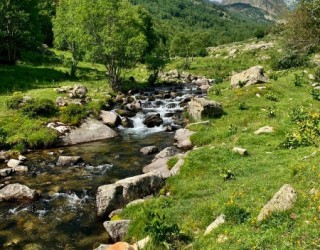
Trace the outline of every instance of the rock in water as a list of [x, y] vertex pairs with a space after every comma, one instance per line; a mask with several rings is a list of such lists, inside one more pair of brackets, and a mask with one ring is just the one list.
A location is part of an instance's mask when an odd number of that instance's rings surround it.
[[144, 147], [140, 149], [140, 152], [144, 155], [149, 155], [157, 153], [159, 150], [156, 146], [146, 146], [148, 147]]
[[152, 115], [148, 115], [143, 122], [148, 128], [150, 128], [154, 127], [159, 126], [163, 123], [163, 119], [161, 118], [160, 114], [150, 114]]
[[81, 162], [84, 160], [81, 157], [77, 156], [59, 156], [58, 160], [56, 164], [58, 166], [69, 166], [76, 165], [76, 164]]
[[255, 66], [251, 68], [240, 73], [236, 74], [231, 77], [231, 87], [234, 88], [248, 87], [249, 86], [260, 83], [266, 83], [268, 82], [268, 78], [264, 73], [263, 67], [261, 66]]
[[24, 185], [18, 184], [9, 184], [0, 190], [0, 201], [16, 201], [20, 202], [33, 201], [38, 199], [40, 195], [37, 191], [33, 190], [28, 187]]
[[62, 145], [73, 145], [81, 143], [96, 141], [115, 137], [117, 136], [117, 133], [107, 126], [100, 122], [96, 120], [92, 119], [87, 119], [85, 123], [80, 126], [81, 127], [74, 130], [73, 130], [68, 134], [64, 137], [62, 139]]
[[114, 242], [125, 240], [124, 239], [128, 231], [129, 225], [131, 221], [129, 220], [119, 220], [117, 221], [107, 221], [103, 223], [103, 225], [105, 228], [107, 232]]
[[121, 124], [121, 119], [117, 113], [110, 111], [101, 111], [100, 115], [100, 119], [101, 117], [103, 123], [111, 127], [116, 127]]
[[19, 160], [14, 159], [10, 159], [7, 164], [7, 166], [11, 168], [15, 168], [21, 164], [22, 162]]
[[291, 185], [287, 184], [286, 183], [273, 197], [262, 209], [259, 214], [257, 218], [257, 221], [261, 221], [265, 219], [271, 214], [274, 212], [277, 212], [286, 211], [293, 208], [295, 203], [297, 199], [297, 195], [296, 192]]
[[224, 113], [222, 106], [218, 103], [214, 101], [207, 100], [203, 98], [198, 98], [196, 97], [191, 100], [188, 104], [188, 112], [194, 120], [198, 121], [205, 117], [212, 118], [217, 118], [221, 117]]

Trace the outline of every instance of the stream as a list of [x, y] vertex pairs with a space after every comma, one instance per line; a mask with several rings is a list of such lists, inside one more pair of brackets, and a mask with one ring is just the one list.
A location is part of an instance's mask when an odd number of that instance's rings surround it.
[[[142, 147], [154, 145], [161, 150], [174, 144], [174, 132], [168, 132], [168, 126], [175, 128], [179, 127], [183, 118], [183, 105], [186, 98], [202, 95], [198, 88], [192, 85], [182, 85], [178, 87], [163, 87], [137, 94], [133, 98], [141, 100], [142, 109], [132, 118], [133, 128], [118, 127], [117, 130], [119, 134], [116, 138], [68, 147], [34, 151], [26, 155], [28, 159], [25, 165], [29, 166], [29, 172], [25, 175], [13, 175], [9, 181], [11, 183], [19, 183], [40, 191], [42, 195], [41, 199], [30, 204], [23, 204], [0, 202], [0, 249], [24, 250], [43, 249], [92, 249], [100, 244], [108, 242], [108, 235], [96, 215], [95, 197], [98, 186], [113, 183], [117, 180], [136, 175], [141, 174], [144, 166], [150, 163], [155, 155], [145, 156], [139, 152]], [[85, 162], [77, 166], [65, 167], [55, 165], [59, 155], [81, 156]], [[158, 127], [148, 128], [142, 123], [146, 115], [159, 113], [164, 122]], [[0, 168], [5, 168], [6, 164], [0, 164]], [[1, 184], [6, 180], [0, 179]]]

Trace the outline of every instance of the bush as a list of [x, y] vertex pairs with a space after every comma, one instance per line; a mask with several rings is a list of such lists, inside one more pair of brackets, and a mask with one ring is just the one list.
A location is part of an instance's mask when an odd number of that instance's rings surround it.
[[245, 102], [240, 102], [238, 105], [238, 109], [241, 110], [248, 110], [249, 108], [246, 104]]
[[13, 109], [15, 110], [20, 108], [23, 101], [23, 97], [22, 93], [17, 92], [15, 93], [14, 93], [12, 97], [11, 97], [6, 101], [6, 105], [8, 109]]
[[300, 54], [296, 52], [291, 51], [281, 55], [281, 56], [272, 61], [272, 68], [276, 70], [281, 70], [288, 69], [296, 67], [301, 67], [307, 65], [308, 61], [308, 58], [304, 55]]
[[250, 213], [245, 210], [237, 205], [227, 205], [224, 210], [224, 213], [228, 222], [235, 224], [241, 224], [247, 221], [250, 216]]
[[31, 100], [27, 102], [26, 103], [22, 108], [22, 111], [24, 115], [26, 115], [31, 118], [39, 117], [49, 117], [57, 113], [58, 110], [57, 109], [53, 101], [48, 99], [38, 99], [34, 100]]
[[6, 143], [7, 134], [6, 131], [5, 132], [3, 128], [0, 128], [0, 147], [4, 147]]
[[276, 101], [274, 102], [278, 101], [278, 97], [272, 92], [267, 92], [266, 95], [266, 99], [270, 100], [271, 101]]
[[314, 77], [315, 75], [315, 81], [319, 82], [320, 80], [320, 67], [318, 67], [315, 71]]
[[320, 101], [320, 89], [313, 88], [310, 93], [312, 96], [314, 100]]
[[72, 125], [76, 125], [80, 124], [81, 120], [87, 118], [88, 114], [86, 107], [81, 105], [73, 104], [71, 104], [61, 110], [61, 117], [60, 117], [62, 122], [65, 123]]
[[300, 87], [305, 83], [304, 74], [295, 74], [294, 86], [299, 87]]
[[268, 109], [268, 118], [272, 118], [276, 117], [276, 107], [274, 106], [270, 106]]

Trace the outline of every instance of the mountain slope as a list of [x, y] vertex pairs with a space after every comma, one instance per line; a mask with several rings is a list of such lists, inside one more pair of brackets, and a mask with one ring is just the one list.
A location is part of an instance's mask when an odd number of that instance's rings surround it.
[[130, 0], [133, 4], [142, 6], [150, 12], [154, 18], [156, 24], [164, 33], [170, 37], [174, 36], [178, 32], [207, 32], [210, 36], [210, 43], [212, 46], [223, 43], [243, 40], [254, 36], [256, 31], [266, 26], [267, 21], [258, 23], [254, 18], [241, 13], [236, 13], [227, 9], [224, 6], [218, 5], [208, 0]]
[[277, 16], [282, 15], [288, 8], [284, 0], [223, 0], [222, 3], [222, 4], [227, 5], [239, 3], [248, 4], [266, 11], [272, 15]]

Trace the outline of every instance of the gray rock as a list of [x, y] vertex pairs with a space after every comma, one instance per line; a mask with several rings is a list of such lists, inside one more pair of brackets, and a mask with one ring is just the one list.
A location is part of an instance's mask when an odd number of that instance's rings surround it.
[[291, 185], [287, 184], [282, 187], [281, 188], [273, 197], [261, 210], [257, 218], [258, 222], [263, 220], [267, 218], [268, 216], [274, 212], [278, 212], [285, 211], [289, 210], [293, 208], [297, 199], [297, 194], [296, 192]]
[[231, 77], [231, 87], [234, 88], [247, 87], [256, 84], [263, 83], [267, 83], [269, 79], [268, 78], [264, 73], [263, 67], [261, 66], [255, 66], [251, 68], [240, 73], [236, 74]]
[[198, 98], [196, 97], [191, 100], [188, 104], [188, 112], [193, 119], [197, 121], [201, 120], [203, 118], [207, 117], [212, 118], [216, 118], [221, 117], [224, 113], [222, 107], [218, 102], [207, 100], [203, 98]]
[[140, 149], [140, 152], [144, 155], [149, 155], [154, 154], [158, 152], [159, 152], [159, 151], [158, 147], [154, 146], [146, 146], [148, 147], [144, 147]]
[[13, 168], [13, 170], [18, 174], [23, 174], [27, 172], [28, 172], [28, 167], [26, 166], [20, 165]]
[[216, 218], [216, 220], [209, 225], [206, 230], [204, 234], [205, 235], [209, 234], [210, 233], [215, 229], [219, 227], [221, 225], [225, 223], [225, 216], [226, 215], [222, 214], [220, 216]]
[[134, 101], [126, 105], [127, 109], [132, 110], [130, 111], [134, 111], [136, 112], [141, 110], [141, 101]]
[[103, 223], [103, 225], [111, 238], [114, 242], [121, 241], [124, 239], [128, 231], [129, 226], [131, 221], [129, 220], [120, 220], [116, 221], [107, 221]]
[[96, 198], [97, 212], [98, 216], [102, 217], [106, 216], [115, 210], [121, 208], [130, 202], [134, 200], [139, 199], [157, 192], [162, 188], [165, 183], [165, 179], [163, 177], [160, 173], [153, 172], [146, 174], [140, 175], [124, 179], [116, 182], [117, 183], [101, 186], [98, 189]]
[[39, 198], [39, 194], [37, 191], [33, 190], [28, 187], [24, 185], [18, 184], [9, 184], [0, 190], [0, 201], [19, 201], [17, 202], [32, 201], [36, 200]]
[[264, 134], [268, 133], [272, 133], [274, 132], [273, 127], [267, 126], [265, 126], [258, 129], [258, 130], [253, 133], [256, 135]]
[[68, 101], [62, 97], [60, 95], [58, 98], [57, 96], [56, 102], [55, 102], [58, 107], [64, 107], [68, 105], [69, 103], [69, 101]]
[[58, 166], [70, 166], [75, 165], [83, 161], [83, 159], [79, 156], [59, 156], [58, 160], [56, 164]]
[[240, 154], [238, 155], [244, 156], [248, 155], [248, 153], [247, 149], [236, 147], [234, 147], [232, 151], [234, 152], [232, 153]]
[[0, 169], [0, 177], [6, 177], [11, 175], [16, 171], [12, 168], [3, 168], [5, 169]]
[[100, 115], [100, 119], [101, 117], [103, 123], [111, 127], [116, 127], [121, 124], [121, 119], [117, 113], [110, 111], [101, 111]]
[[13, 168], [14, 168], [20, 165], [22, 162], [18, 160], [14, 159], [10, 159], [7, 164], [8, 167]]
[[178, 161], [173, 167], [170, 171], [171, 176], [174, 176], [180, 173], [180, 170], [182, 166], [184, 163], [184, 159], [179, 159]]
[[160, 114], [150, 114], [152, 115], [148, 115], [143, 122], [146, 126], [150, 128], [154, 127], [159, 126], [163, 123], [163, 119], [161, 118]]
[[23, 156], [24, 155], [19, 155], [18, 158], [19, 161], [23, 162], [27, 161], [27, 157]]
[[109, 219], [112, 219], [114, 216], [119, 215], [120, 215], [123, 210], [124, 209], [117, 209], [113, 211], [108, 215]]
[[193, 148], [193, 145], [190, 139], [191, 135], [192, 135], [195, 133], [187, 129], [178, 129], [175, 134], [174, 139], [177, 141], [176, 146], [181, 149], [188, 150]]
[[154, 157], [153, 162], [159, 159], [163, 159], [163, 158], [167, 159], [181, 152], [182, 151], [180, 151], [175, 147], [168, 147], [166, 148], [161, 151]]
[[164, 175], [166, 179], [168, 177], [170, 176], [170, 172], [167, 167], [167, 164], [168, 158], [161, 158], [154, 161], [143, 168], [143, 173], [160, 172]]
[[71, 132], [62, 138], [62, 145], [73, 145], [81, 143], [96, 141], [115, 137], [117, 136], [117, 133], [107, 126], [100, 122], [96, 120], [92, 119], [87, 119], [85, 123], [81, 125], [81, 127], [71, 131]]
[[87, 88], [82, 85], [74, 85], [74, 86], [70, 93], [69, 92], [69, 97], [73, 98], [77, 98], [81, 99], [85, 98], [86, 95], [88, 91]]

